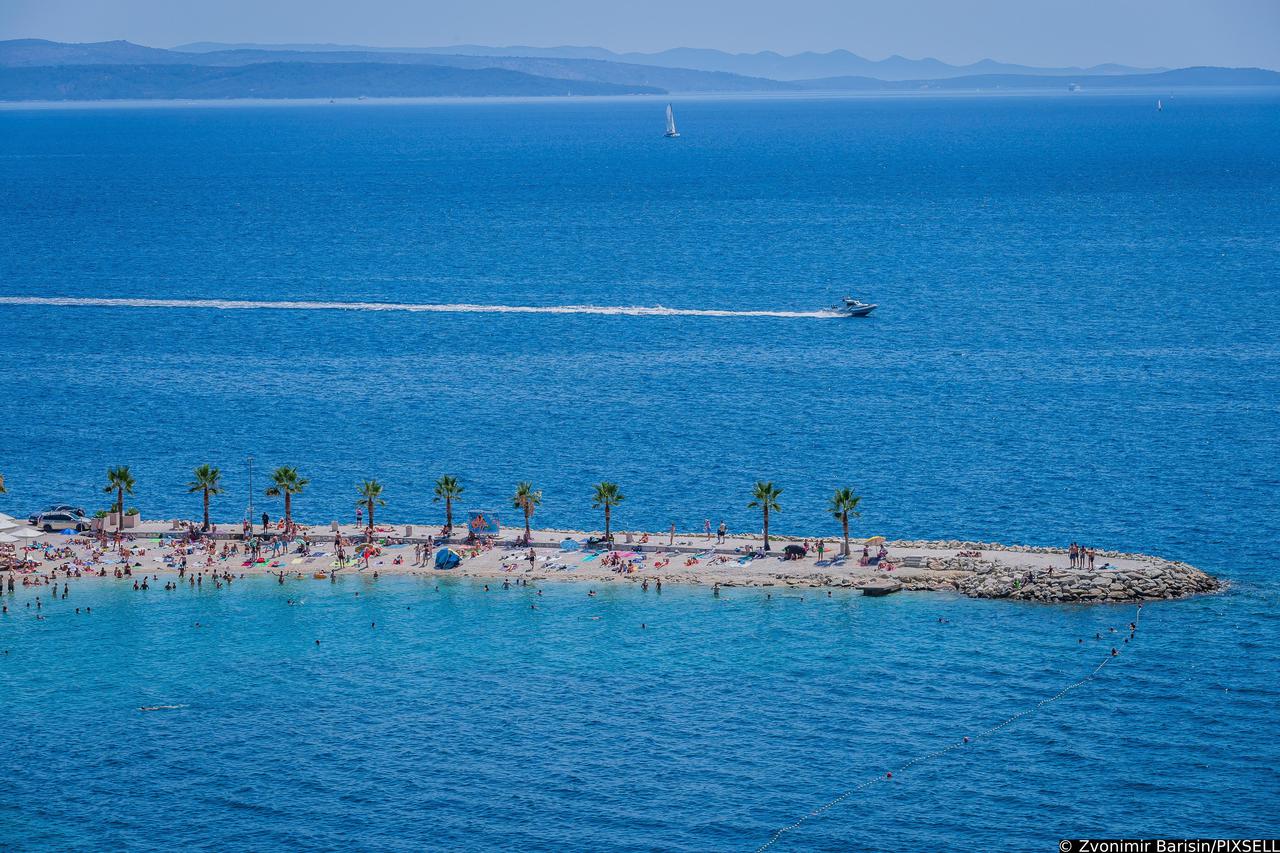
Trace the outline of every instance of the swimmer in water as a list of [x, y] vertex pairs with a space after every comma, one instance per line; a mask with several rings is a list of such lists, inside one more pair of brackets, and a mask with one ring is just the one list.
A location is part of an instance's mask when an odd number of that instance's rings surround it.
[[1111, 649], [1111, 656], [1115, 658], [1118, 654], [1117, 648], [1113, 647]]

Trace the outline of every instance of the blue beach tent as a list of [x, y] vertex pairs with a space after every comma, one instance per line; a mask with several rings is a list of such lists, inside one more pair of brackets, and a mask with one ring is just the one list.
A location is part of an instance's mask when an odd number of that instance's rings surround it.
[[560, 543], [560, 551], [567, 552], [580, 551], [582, 547], [580, 543], [576, 540], [571, 538], [567, 538]]
[[436, 553], [435, 560], [435, 569], [451, 569], [457, 567], [461, 562], [461, 558], [454, 550], [447, 548], [443, 548]]

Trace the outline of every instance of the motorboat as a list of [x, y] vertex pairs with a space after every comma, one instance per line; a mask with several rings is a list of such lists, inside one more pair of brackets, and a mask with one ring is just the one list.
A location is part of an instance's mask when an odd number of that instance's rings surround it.
[[841, 303], [834, 306], [830, 309], [834, 312], [843, 316], [856, 317], [866, 317], [879, 305], [871, 303], [866, 303], [846, 295]]

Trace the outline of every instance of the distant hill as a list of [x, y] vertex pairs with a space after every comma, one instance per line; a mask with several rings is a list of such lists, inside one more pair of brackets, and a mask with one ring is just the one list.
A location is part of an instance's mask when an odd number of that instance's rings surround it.
[[190, 57], [168, 50], [143, 46], [126, 41], [114, 41], [90, 43], [64, 43], [38, 39], [0, 40], [0, 66], [38, 66], [92, 64], [155, 64], [169, 62], [173, 64], [190, 64]]
[[266, 63], [329, 63], [418, 64], [477, 69], [498, 68], [551, 78], [654, 88], [670, 92], [731, 92], [786, 91], [795, 88], [787, 83], [724, 73], [582, 59], [434, 54], [426, 52], [395, 52], [364, 49], [350, 50], [292, 50], [257, 47], [238, 47], [195, 53], [156, 49], [119, 41], [90, 44], [67, 44], [38, 40], [0, 41], [0, 67], [18, 67], [105, 64], [111, 65], [152, 64], [230, 66]]
[[598, 47], [561, 46], [557, 47], [459, 45], [421, 48], [370, 48], [361, 46], [304, 44], [278, 45], [226, 44], [201, 42], [180, 46], [174, 50], [199, 53], [241, 48], [283, 49], [298, 51], [373, 51], [385, 53], [400, 53], [591, 59], [664, 67], [722, 72], [787, 81], [834, 76], [865, 76], [883, 80], [934, 79], [1000, 73], [1058, 76], [1148, 73], [1166, 69], [1136, 68], [1114, 64], [1089, 67], [1037, 67], [1007, 63], [986, 59], [967, 65], [952, 65], [933, 58], [911, 59], [896, 55], [880, 60], [870, 60], [846, 50], [785, 55], [770, 51], [751, 53], [732, 53], [711, 49], [681, 47], [653, 53], [618, 53]]
[[855, 91], [976, 91], [1048, 89], [1061, 90], [1073, 85], [1083, 90], [1138, 88], [1164, 90], [1185, 87], [1248, 87], [1265, 86], [1280, 87], [1280, 72], [1254, 68], [1193, 67], [1149, 74], [1119, 75], [1085, 75], [1070, 77], [1000, 74], [973, 75], [964, 77], [926, 80], [884, 81], [866, 77], [848, 76], [794, 81], [808, 91], [850, 92]]
[[586, 81], [559, 80], [502, 69], [460, 69], [451, 67], [364, 63], [318, 64], [300, 63], [262, 63], [230, 67], [181, 65], [73, 65], [0, 68], [0, 100], [222, 99], [241, 98], [278, 99], [358, 97], [547, 96], [584, 95], [661, 94], [662, 89]]

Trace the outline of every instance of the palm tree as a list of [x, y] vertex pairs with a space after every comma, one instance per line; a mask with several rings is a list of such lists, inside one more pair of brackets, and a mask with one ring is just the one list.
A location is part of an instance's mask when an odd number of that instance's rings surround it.
[[203, 493], [203, 518], [202, 531], [208, 531], [210, 527], [209, 511], [211, 495], [221, 494], [222, 490], [220, 486], [220, 469], [202, 464], [193, 470], [193, 480], [188, 483], [188, 493], [193, 493], [199, 491]]
[[621, 494], [618, 485], [612, 482], [605, 481], [594, 485], [594, 493], [593, 508], [603, 508], [605, 521], [604, 537], [606, 542], [610, 541], [611, 509], [625, 499], [625, 495]]
[[309, 483], [309, 479], [301, 477], [296, 467], [288, 466], [277, 467], [272, 473], [271, 478], [273, 484], [264, 491], [267, 497], [284, 497], [284, 519], [286, 528], [292, 528], [291, 507], [291, 499], [293, 495], [300, 494]]
[[435, 485], [433, 502], [445, 501], [446, 507], [446, 530], [452, 530], [452, 505], [454, 500], [460, 497], [464, 490], [455, 477], [444, 475], [439, 478]]
[[857, 508], [862, 497], [856, 495], [850, 487], [836, 489], [829, 503], [829, 510], [836, 519], [840, 521], [842, 526], [843, 542], [841, 556], [848, 557], [850, 553], [849, 536], [849, 516], [860, 517], [860, 513]]
[[123, 521], [124, 515], [123, 498], [126, 493], [133, 494], [133, 488], [136, 483], [127, 465], [117, 467], [109, 467], [107, 471], [107, 482], [103, 492], [109, 493], [116, 492], [117, 496], [113, 511], [117, 513], [117, 530], [123, 529]]
[[380, 497], [383, 491], [383, 486], [375, 479], [370, 479], [362, 482], [357, 488], [360, 498], [356, 503], [357, 507], [366, 507], [368, 516], [368, 529], [372, 530], [374, 526], [374, 512], [375, 506], [386, 506], [386, 502]]
[[518, 484], [512, 499], [514, 507], [523, 511], [525, 523], [525, 543], [531, 542], [531, 530], [530, 521], [535, 509], [540, 505], [543, 493], [539, 490], [535, 491], [531, 482], [523, 481]]
[[3, 474], [0, 474], [0, 494], [6, 494], [7, 492], [4, 482], [4, 478]]
[[763, 515], [763, 528], [764, 550], [769, 551], [769, 524], [770, 512], [780, 512], [780, 507], [777, 500], [783, 490], [777, 487], [771, 482], [757, 481], [753, 488], [753, 500], [748, 504], [748, 508], [761, 508]]

